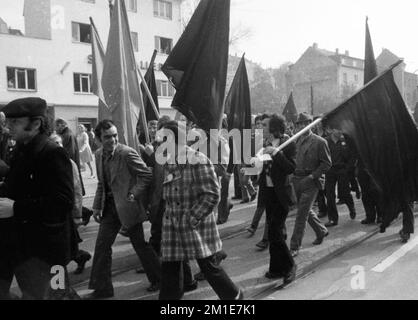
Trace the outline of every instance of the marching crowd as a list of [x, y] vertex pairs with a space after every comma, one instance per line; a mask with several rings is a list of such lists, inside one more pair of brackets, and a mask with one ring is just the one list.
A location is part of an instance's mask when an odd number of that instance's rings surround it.
[[[66, 267], [71, 260], [78, 264], [76, 273], [82, 273], [85, 265], [91, 258], [89, 253], [80, 249], [79, 244], [82, 240], [77, 230], [79, 226], [88, 224], [91, 215], [99, 224], [90, 277], [89, 288], [94, 291], [84, 299], [110, 298], [114, 296], [111, 273], [112, 259], [112, 246], [119, 232], [127, 236], [140, 260], [149, 283], [148, 292], [158, 292], [160, 300], [179, 300], [185, 292], [196, 290], [199, 280], [206, 279], [221, 300], [244, 299], [243, 292], [230, 278], [220, 264], [225, 257], [217, 225], [227, 222], [232, 205], [228, 192], [231, 178], [234, 177], [235, 193], [232, 199], [241, 198], [243, 203], [254, 201], [258, 197], [253, 221], [247, 230], [253, 236], [262, 216], [266, 212], [266, 221], [263, 239], [257, 246], [263, 249], [269, 248], [270, 258], [269, 271], [264, 275], [270, 279], [283, 279], [284, 283], [291, 283], [296, 277], [295, 258], [300, 251], [307, 221], [317, 235], [313, 245], [321, 245], [330, 228], [339, 224], [336, 189], [339, 201], [348, 207], [351, 220], [357, 217], [351, 190], [362, 199], [366, 214], [362, 224], [379, 223], [384, 209], [379, 206], [379, 194], [371, 176], [358, 158], [353, 143], [339, 131], [319, 125], [279, 151], [278, 147], [315, 120], [308, 114], [301, 112], [294, 127], [277, 114], [263, 114], [255, 118], [255, 128], [263, 131], [263, 153], [270, 156], [257, 176], [246, 175], [246, 165], [231, 163], [228, 152], [220, 152], [225, 158], [218, 164], [212, 164], [206, 155], [182, 143], [179, 137], [194, 129], [190, 122], [186, 130], [176, 121], [164, 116], [148, 123], [150, 143], [146, 143], [144, 132], [139, 132], [140, 150], [135, 150], [119, 142], [118, 127], [110, 120], [101, 120], [93, 132], [79, 125], [77, 138], [62, 119], [55, 120], [54, 133], [49, 126], [46, 101], [38, 98], [26, 98], [10, 102], [2, 111], [0, 143], [0, 255], [0, 299], [11, 299], [10, 288], [14, 276], [25, 299], [79, 299], [77, 293], [71, 288]], [[91, 177], [95, 176], [91, 164], [95, 160], [98, 183], [92, 210], [83, 207], [82, 200], [85, 193], [80, 169], [83, 164], [89, 167]], [[159, 138], [160, 129], [171, 132], [176, 152], [172, 154], [169, 147], [164, 155], [174, 160], [163, 165], [156, 160], [158, 146], [166, 141]], [[413, 203], [403, 207], [403, 227], [399, 234], [405, 243], [414, 231]], [[51, 288], [51, 269], [55, 266], [62, 266], [65, 272], [65, 287], [57, 289]], [[289, 247], [287, 241], [286, 219], [291, 208], [296, 208], [296, 220]], [[151, 238], [146, 241], [143, 224], [148, 219], [151, 223]], [[230, 144], [227, 136], [220, 136], [219, 148], [228, 150]], [[193, 276], [190, 263], [196, 259], [201, 272]], [[178, 159], [186, 154], [190, 157], [186, 163], [181, 163]], [[318, 207], [319, 215], [312, 209], [316, 202]], [[327, 216], [329, 220], [325, 225], [320, 219]], [[227, 122], [225, 118], [222, 126], [227, 130]]]

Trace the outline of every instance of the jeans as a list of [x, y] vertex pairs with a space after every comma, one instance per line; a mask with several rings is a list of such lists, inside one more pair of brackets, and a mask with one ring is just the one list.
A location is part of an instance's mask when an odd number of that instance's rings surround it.
[[312, 209], [313, 204], [316, 198], [319, 188], [310, 177], [293, 176], [293, 183], [297, 201], [297, 210], [295, 224], [293, 233], [290, 244], [290, 248], [293, 250], [299, 250], [301, 246], [305, 231], [306, 225], [307, 221], [314, 231], [317, 237], [321, 237], [327, 232], [327, 228], [322, 224], [317, 216]]
[[350, 192], [349, 178], [347, 173], [343, 172], [328, 172], [326, 175], [326, 189], [327, 207], [328, 217], [330, 221], [338, 222], [339, 217], [336, 204], [336, 200], [335, 189], [338, 182], [339, 195], [340, 199], [346, 204], [351, 212], [355, 211], [354, 203], [352, 196]]
[[263, 195], [268, 201], [265, 202], [266, 206], [266, 214], [268, 222], [268, 234], [270, 258], [270, 264], [269, 271], [273, 273], [277, 273], [285, 275], [290, 272], [294, 265], [295, 264], [285, 240], [285, 235], [282, 230], [285, 230], [285, 224], [289, 210], [288, 206], [281, 204], [277, 198], [274, 188], [265, 187], [261, 191]]
[[[89, 288], [96, 291], [113, 293], [113, 287], [111, 277], [112, 255], [112, 246], [121, 227], [121, 223], [117, 214], [113, 199], [106, 199], [105, 207], [96, 242], [92, 268], [90, 279]], [[157, 255], [150, 244], [145, 241], [142, 223], [128, 229], [128, 234], [133, 247], [141, 262], [149, 281], [153, 284], [159, 282], [161, 273], [161, 266]]]
[[[217, 265], [216, 262], [215, 256], [202, 259], [197, 259], [198, 264], [208, 282], [221, 300], [234, 300], [239, 295], [239, 290], [226, 273], [221, 266]], [[162, 262], [162, 271], [161, 286], [159, 298], [161, 300], [179, 300], [182, 298], [184, 291], [184, 263], [181, 261], [174, 261], [172, 262]]]

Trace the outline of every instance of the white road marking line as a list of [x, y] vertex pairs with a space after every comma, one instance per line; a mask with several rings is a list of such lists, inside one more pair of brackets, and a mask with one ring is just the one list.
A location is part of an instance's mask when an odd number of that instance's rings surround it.
[[394, 263], [415, 247], [418, 243], [418, 237], [415, 237], [413, 240], [404, 245], [387, 258], [373, 268], [372, 271], [381, 273], [382, 272], [383, 272]]

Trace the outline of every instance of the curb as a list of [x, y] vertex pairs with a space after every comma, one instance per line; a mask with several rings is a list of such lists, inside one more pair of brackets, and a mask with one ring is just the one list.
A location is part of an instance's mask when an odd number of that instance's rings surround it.
[[[308, 276], [314, 272], [317, 267], [330, 261], [336, 257], [346, 252], [379, 233], [381, 228], [378, 226], [363, 236], [344, 245], [321, 258], [309, 264], [302, 268], [297, 271], [295, 280], [291, 283], [287, 285], [278, 285], [277, 282], [273, 283], [269, 286], [249, 296], [248, 299], [253, 300], [261, 300], [266, 297], [279, 290], [284, 289], [293, 285], [296, 281], [304, 278]], [[402, 223], [402, 218], [398, 217], [390, 226], [396, 226]], [[414, 215], [414, 217], [418, 217], [417, 211]]]

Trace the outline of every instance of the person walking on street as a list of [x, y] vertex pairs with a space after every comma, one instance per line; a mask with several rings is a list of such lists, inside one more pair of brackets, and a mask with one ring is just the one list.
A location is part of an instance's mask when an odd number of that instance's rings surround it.
[[[162, 270], [160, 300], [178, 300], [182, 298], [184, 292], [183, 269], [183, 261], [196, 260], [210, 285], [221, 300], [235, 300], [244, 298], [242, 292], [231, 280], [222, 267], [215, 262], [215, 254], [222, 249], [222, 244], [217, 227], [214, 210], [219, 200], [219, 185], [213, 165], [207, 157], [185, 145], [179, 145], [179, 135], [187, 136], [185, 130], [181, 129], [176, 121], [170, 121], [164, 125], [164, 129], [175, 148], [167, 149], [169, 161], [165, 166], [165, 178], [163, 186], [163, 198], [166, 204], [163, 220], [163, 227], [161, 247], [162, 261]], [[179, 159], [185, 159], [185, 163], [179, 163]]]
[[[320, 245], [328, 234], [327, 228], [322, 224], [312, 208], [318, 192], [323, 186], [320, 180], [322, 176], [330, 169], [332, 164], [329, 147], [326, 140], [314, 134], [310, 130], [298, 139], [297, 144], [296, 167], [293, 179], [293, 184], [296, 195], [297, 205], [297, 210], [295, 224], [290, 244], [291, 252], [292, 256], [297, 256], [304, 236], [307, 221], [316, 234], [316, 239], [312, 245]], [[300, 113], [296, 124], [297, 130], [300, 131], [312, 122], [312, 116], [306, 113]]]
[[283, 232], [289, 210], [289, 206], [293, 205], [295, 200], [293, 190], [290, 181], [289, 175], [293, 173], [295, 169], [296, 145], [294, 142], [290, 144], [282, 151], [277, 151], [277, 147], [289, 139], [290, 137], [285, 134], [286, 123], [284, 117], [273, 114], [269, 121], [269, 128], [270, 132], [273, 136], [272, 146], [264, 148], [264, 153], [268, 154], [272, 157], [272, 161], [267, 161], [264, 165], [260, 178], [260, 194], [266, 207], [266, 212], [268, 223], [268, 233], [270, 256], [270, 263], [269, 270], [265, 276], [270, 279], [284, 278], [284, 283], [287, 284], [293, 281], [296, 275], [296, 266], [292, 256], [286, 243], [285, 235]]
[[[16, 278], [24, 299], [38, 300], [49, 299], [59, 299], [71, 290], [66, 269], [72, 255], [71, 248], [71, 236], [72, 210], [74, 206], [74, 185], [72, 168], [70, 160], [66, 152], [49, 139], [50, 130], [47, 115], [47, 105], [45, 100], [38, 98], [23, 98], [11, 102], [2, 109], [6, 116], [11, 137], [15, 140], [17, 144], [6, 179], [0, 187], [0, 197], [10, 200], [16, 235], [13, 273]], [[60, 266], [63, 273], [65, 289], [54, 290], [51, 286], [52, 271], [54, 266]]]
[[330, 169], [326, 173], [325, 187], [327, 200], [327, 209], [329, 222], [325, 224], [326, 227], [330, 227], [338, 225], [339, 216], [337, 208], [335, 190], [338, 182], [339, 197], [347, 206], [352, 220], [356, 219], [356, 212], [353, 199], [350, 190], [350, 184], [349, 171], [352, 166], [355, 159], [353, 155], [353, 152], [349, 147], [345, 141], [341, 140], [342, 134], [340, 130], [328, 128], [329, 134], [326, 140], [330, 150], [332, 165]]
[[122, 225], [126, 227], [128, 235], [133, 247], [141, 262], [151, 286], [146, 289], [150, 292], [158, 291], [159, 287], [161, 269], [158, 257], [150, 244], [145, 241], [142, 223], [147, 219], [144, 203], [152, 177], [152, 172], [145, 164], [135, 150], [118, 142], [118, 130], [111, 120], [102, 120], [96, 128], [95, 133], [100, 140], [102, 146], [96, 153], [98, 184], [93, 206], [93, 217], [100, 225], [95, 247], [92, 268], [89, 285], [89, 289], [95, 290], [84, 299], [91, 299], [108, 298], [114, 296], [114, 291], [111, 279], [112, 246]]
[[93, 155], [90, 146], [89, 142], [89, 138], [86, 132], [86, 127], [85, 129], [84, 125], [80, 124], [78, 127], [77, 142], [79, 147], [80, 157], [80, 161], [83, 166], [87, 164], [90, 170], [90, 174], [91, 178], [94, 178], [94, 174], [93, 169], [91, 163], [93, 160]]

